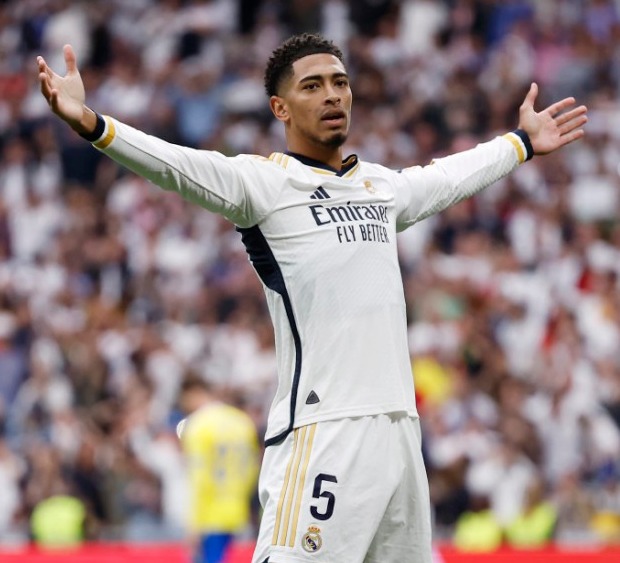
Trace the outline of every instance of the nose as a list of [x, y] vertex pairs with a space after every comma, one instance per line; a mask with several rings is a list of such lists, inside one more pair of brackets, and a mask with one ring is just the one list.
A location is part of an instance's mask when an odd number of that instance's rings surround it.
[[327, 104], [338, 105], [341, 103], [341, 98], [340, 93], [339, 95], [333, 87], [332, 88], [328, 88], [327, 93], [325, 100]]
[[337, 95], [333, 94], [335, 95], [329, 96], [326, 99], [326, 103], [329, 105], [339, 106], [341, 103], [341, 97]]

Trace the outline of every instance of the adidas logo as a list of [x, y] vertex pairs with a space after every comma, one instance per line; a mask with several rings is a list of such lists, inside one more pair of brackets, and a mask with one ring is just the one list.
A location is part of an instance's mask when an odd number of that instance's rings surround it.
[[331, 197], [322, 186], [318, 188], [317, 188], [310, 197], [312, 199], [330, 199]]
[[305, 402], [309, 405], [316, 404], [320, 402], [320, 400], [317, 394], [313, 391], [311, 391], [308, 396]]

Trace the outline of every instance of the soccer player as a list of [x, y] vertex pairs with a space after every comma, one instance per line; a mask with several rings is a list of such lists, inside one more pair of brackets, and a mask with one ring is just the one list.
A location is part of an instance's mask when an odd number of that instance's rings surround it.
[[177, 430], [188, 465], [190, 493], [190, 529], [195, 545], [195, 563], [220, 563], [224, 561], [229, 546], [236, 535], [246, 530], [250, 522], [250, 507], [258, 473], [258, 461], [259, 451], [255, 425], [249, 416], [241, 410], [218, 400], [206, 382], [201, 379], [190, 378], [183, 383], [179, 398], [181, 409], [189, 415], [179, 425]]
[[467, 151], [436, 160], [429, 165], [393, 170], [343, 154], [351, 117], [352, 94], [342, 52], [331, 42], [313, 34], [292, 37], [272, 53], [264, 77], [272, 113], [284, 126], [288, 151], [264, 157], [241, 154], [235, 157], [172, 145], [89, 109], [71, 46], [65, 46], [66, 76], [55, 74], [39, 56], [41, 90], [54, 113], [111, 158], [156, 184], [231, 220], [237, 227], [265, 291], [275, 330], [279, 383], [269, 416], [259, 492], [264, 510], [253, 563], [288, 563], [308, 561], [327, 563], [431, 563], [430, 505], [408, 348], [404, 295], [397, 257], [396, 233], [466, 198], [498, 180], [535, 155], [548, 153], [583, 136], [587, 110], [568, 97], [536, 113], [537, 86], [533, 83], [520, 109], [518, 128]]

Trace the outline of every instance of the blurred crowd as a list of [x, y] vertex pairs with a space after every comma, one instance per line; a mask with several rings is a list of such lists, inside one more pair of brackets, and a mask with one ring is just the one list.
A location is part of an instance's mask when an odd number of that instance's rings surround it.
[[183, 538], [187, 495], [184, 464], [174, 429], [181, 416], [177, 400], [180, 383], [192, 373], [210, 381], [224, 398], [246, 409], [262, 430], [276, 381], [273, 339], [262, 290], [232, 225], [120, 169], [53, 117], [38, 89], [35, 57], [41, 53], [58, 72], [64, 72], [62, 44], [74, 45], [91, 107], [173, 142], [233, 154], [241, 152], [265, 155], [284, 149], [283, 132], [270, 115], [262, 83], [263, 66], [272, 49], [293, 32], [320, 31], [344, 48], [354, 94], [353, 126], [345, 151], [394, 168], [427, 163], [434, 157], [460, 151], [516, 127], [519, 106], [532, 80], [540, 85], [539, 107], [568, 95], [590, 107], [586, 138], [547, 157], [538, 157], [481, 194], [398, 235], [409, 317], [410, 344], [438, 539], [456, 539], [468, 546], [468, 524], [490, 522], [498, 529], [497, 540], [526, 546], [547, 542], [618, 542], [620, 531], [620, 0], [1, 0], [0, 9], [0, 544], [27, 540], [33, 514], [48, 497], [63, 493], [79, 499], [86, 512], [86, 539], [141, 541]]

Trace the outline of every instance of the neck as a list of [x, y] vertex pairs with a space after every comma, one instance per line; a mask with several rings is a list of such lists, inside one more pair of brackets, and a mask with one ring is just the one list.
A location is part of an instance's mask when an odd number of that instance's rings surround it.
[[342, 166], [343, 151], [341, 146], [337, 147], [331, 147], [301, 142], [293, 142], [289, 139], [287, 142], [287, 149], [288, 151], [320, 162], [336, 170], [341, 170]]

